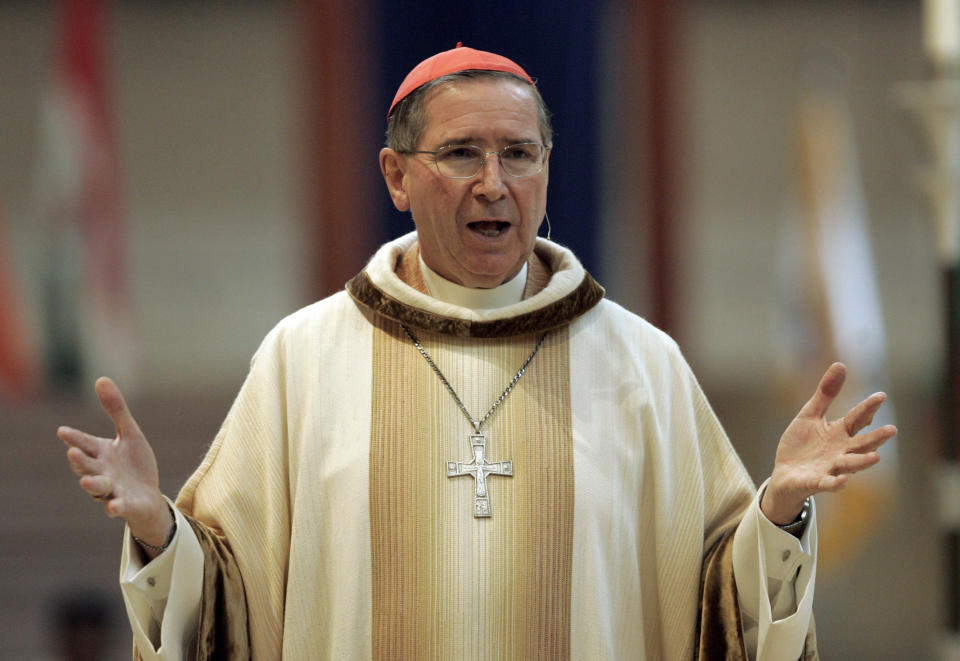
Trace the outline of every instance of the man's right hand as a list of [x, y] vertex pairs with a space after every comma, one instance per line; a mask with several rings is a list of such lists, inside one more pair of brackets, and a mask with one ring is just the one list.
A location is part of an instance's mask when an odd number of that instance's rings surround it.
[[[153, 451], [130, 412], [116, 384], [110, 378], [101, 377], [94, 386], [102, 406], [111, 419], [116, 430], [116, 437], [112, 439], [98, 437], [65, 426], [57, 429], [57, 436], [68, 445], [67, 455], [72, 471], [80, 476], [79, 486], [92, 497], [103, 502], [106, 514], [111, 517], [125, 519], [132, 534], [150, 545], [161, 546], [167, 541], [174, 519], [159, 488], [158, 468]], [[143, 549], [148, 557], [155, 557], [156, 553]]]

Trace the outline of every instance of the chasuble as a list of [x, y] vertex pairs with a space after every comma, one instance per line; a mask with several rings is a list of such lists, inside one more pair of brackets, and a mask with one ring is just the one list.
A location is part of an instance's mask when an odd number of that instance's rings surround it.
[[[142, 570], [122, 568], [128, 609], [142, 658], [319, 659], [577, 659], [745, 659], [744, 639], [761, 660], [816, 658], [811, 626], [816, 523], [798, 540], [774, 528], [759, 511], [757, 492], [672, 339], [609, 300], [568, 249], [538, 239], [524, 300], [492, 310], [471, 310], [427, 295], [416, 266], [416, 234], [387, 243], [344, 291], [289, 316], [268, 335], [252, 361], [250, 372], [214, 443], [177, 498], [178, 542]], [[165, 561], [189, 579], [197, 625], [187, 622], [165, 642], [174, 589], [153, 606], [154, 630], [148, 632], [132, 586]], [[497, 400], [542, 339], [535, 356], [478, 433], [450, 392], [476, 420]], [[485, 512], [478, 511], [479, 478], [462, 470], [472, 462], [498, 466], [484, 476]], [[435, 371], [411, 339], [412, 333], [435, 364]]]

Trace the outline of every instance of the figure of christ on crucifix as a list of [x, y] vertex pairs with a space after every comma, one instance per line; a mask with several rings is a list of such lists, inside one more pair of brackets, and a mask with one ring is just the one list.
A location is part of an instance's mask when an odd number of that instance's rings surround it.
[[472, 475], [475, 480], [474, 517], [491, 517], [491, 511], [486, 479], [487, 475], [494, 475], [513, 476], [513, 470], [512, 461], [494, 462], [488, 462], [485, 455], [485, 436], [481, 434], [472, 434], [470, 438], [473, 454], [473, 459], [470, 463], [452, 462], [447, 463], [447, 477], [455, 477], [467, 475]]

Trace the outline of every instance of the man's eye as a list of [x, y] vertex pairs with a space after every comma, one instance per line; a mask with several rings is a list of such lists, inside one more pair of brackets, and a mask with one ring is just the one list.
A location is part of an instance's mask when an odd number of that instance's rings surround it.
[[532, 161], [536, 160], [536, 151], [534, 147], [528, 146], [514, 146], [506, 149], [503, 154], [503, 158], [516, 161]]
[[437, 156], [444, 160], [459, 160], [472, 159], [477, 157], [475, 150], [468, 147], [452, 147], [445, 150]]

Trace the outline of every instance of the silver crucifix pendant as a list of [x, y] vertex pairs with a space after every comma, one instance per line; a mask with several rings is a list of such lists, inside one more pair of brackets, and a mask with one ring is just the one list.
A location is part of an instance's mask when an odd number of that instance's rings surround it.
[[513, 470], [512, 461], [496, 462], [488, 462], [485, 455], [485, 436], [481, 434], [472, 434], [470, 440], [474, 459], [470, 463], [456, 462], [447, 462], [447, 477], [454, 477], [470, 475], [475, 478], [474, 517], [488, 517], [492, 516], [486, 480], [487, 475], [494, 475], [513, 476]]

